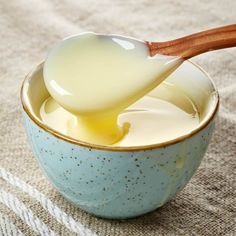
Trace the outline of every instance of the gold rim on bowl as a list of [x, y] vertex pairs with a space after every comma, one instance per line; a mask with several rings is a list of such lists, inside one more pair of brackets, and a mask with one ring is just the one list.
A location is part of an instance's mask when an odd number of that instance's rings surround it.
[[186, 134], [171, 140], [160, 143], [147, 145], [123, 147], [115, 146], [102, 145], [89, 143], [79, 140], [72, 138], [57, 131], [44, 124], [35, 114], [33, 114], [27, 106], [23, 95], [23, 91], [26, 81], [30, 80], [32, 73], [43, 64], [43, 62], [37, 65], [36, 69], [31, 73], [26, 76], [22, 83], [20, 93], [20, 99], [24, 110], [31, 120], [37, 125], [45, 131], [49, 133], [58, 138], [76, 145], [83, 146], [92, 149], [96, 149], [108, 151], [138, 151], [149, 150], [159, 148], [161, 148], [181, 142], [191, 137], [199, 132], [205, 128], [214, 118], [218, 110], [219, 106], [219, 94], [214, 83], [208, 73], [204, 70], [198, 65], [189, 60], [188, 61], [204, 73], [210, 81], [214, 89], [216, 100], [215, 105], [214, 103], [214, 108], [209, 117], [199, 126], [197, 128]]

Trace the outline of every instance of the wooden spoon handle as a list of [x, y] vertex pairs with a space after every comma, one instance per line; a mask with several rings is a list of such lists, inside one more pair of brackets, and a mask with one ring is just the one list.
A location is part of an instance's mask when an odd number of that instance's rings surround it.
[[179, 56], [185, 59], [191, 58], [192, 57], [209, 51], [214, 50], [231, 47], [236, 47], [236, 24], [231, 24], [233, 25], [229, 25], [217, 28], [212, 29], [197, 33], [187, 36], [173, 40], [164, 42], [146, 42], [150, 50], [150, 55], [153, 56], [157, 54], [160, 54], [174, 56]]

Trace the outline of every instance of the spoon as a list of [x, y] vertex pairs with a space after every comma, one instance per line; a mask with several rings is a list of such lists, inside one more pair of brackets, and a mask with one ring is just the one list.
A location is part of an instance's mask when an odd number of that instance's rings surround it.
[[94, 117], [94, 113], [102, 119], [110, 114], [117, 114], [142, 97], [158, 85], [180, 66], [183, 61], [192, 57], [209, 51], [236, 46], [236, 24], [233, 24], [197, 33], [181, 38], [164, 42], [148, 42], [122, 36], [97, 34], [89, 32], [80, 34], [67, 38], [56, 45], [50, 52], [44, 65], [44, 78], [45, 84], [51, 96], [63, 107], [72, 113], [87, 116]]
[[169, 41], [163, 42], [145, 42], [149, 48], [151, 57], [158, 54], [173, 56], [178, 56], [184, 59], [188, 59], [190, 58], [209, 51], [215, 50], [232, 47], [236, 47], [236, 24], [231, 24], [233, 25], [229, 25], [208, 30], [189, 35], [184, 37]]

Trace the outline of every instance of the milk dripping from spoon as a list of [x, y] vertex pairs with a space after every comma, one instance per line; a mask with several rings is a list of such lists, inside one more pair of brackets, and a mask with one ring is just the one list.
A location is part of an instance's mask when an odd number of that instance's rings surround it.
[[69, 124], [75, 132], [79, 131], [87, 142], [92, 142], [99, 139], [101, 144], [111, 144], [120, 141], [127, 131], [128, 127], [125, 123], [122, 128], [117, 125], [117, 118], [120, 112], [153, 89], [164, 80], [186, 59], [207, 51], [228, 47], [236, 46], [236, 25], [231, 25], [199, 33], [175, 40], [161, 43], [144, 42], [131, 38], [113, 35], [103, 35], [92, 33], [85, 33], [70, 37], [64, 40], [53, 48], [49, 54], [44, 66], [44, 78], [46, 86], [50, 94], [56, 101], [60, 105], [70, 112], [76, 114], [78, 118], [76, 124]]

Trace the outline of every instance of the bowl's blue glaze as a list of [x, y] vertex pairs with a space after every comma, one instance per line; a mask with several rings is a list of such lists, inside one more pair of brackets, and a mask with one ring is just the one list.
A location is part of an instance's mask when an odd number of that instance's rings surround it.
[[151, 211], [161, 206], [170, 199], [186, 185], [198, 167], [208, 146], [213, 131], [214, 123], [214, 119], [204, 128], [199, 132], [183, 141], [165, 147], [139, 151], [113, 151], [93, 149], [68, 142], [54, 136], [41, 128], [31, 120], [29, 116], [24, 112], [24, 122], [31, 145], [37, 159], [47, 176], [61, 194], [71, 202], [88, 212], [106, 218], [128, 218], [138, 216]]

